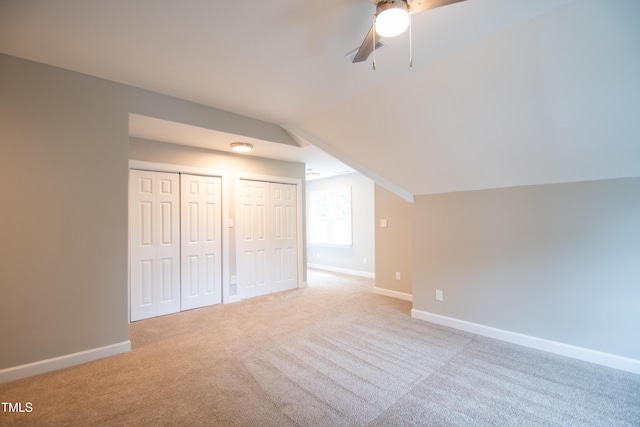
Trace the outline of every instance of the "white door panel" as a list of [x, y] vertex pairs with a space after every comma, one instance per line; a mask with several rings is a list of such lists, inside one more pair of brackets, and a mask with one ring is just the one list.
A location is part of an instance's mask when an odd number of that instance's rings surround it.
[[237, 243], [239, 251], [237, 270], [238, 283], [242, 299], [297, 287], [296, 232], [296, 185], [281, 184], [247, 180], [240, 180], [240, 196], [238, 212], [241, 217], [238, 222], [240, 226], [237, 232]]
[[182, 236], [182, 298], [181, 309], [186, 310], [219, 303], [221, 302], [221, 253], [222, 249], [221, 240], [221, 181], [219, 177], [200, 176], [181, 174]]
[[193, 176], [170, 173], [130, 170], [131, 277], [131, 320], [133, 321], [202, 306], [220, 303], [222, 298], [221, 285], [222, 278], [221, 259], [221, 179], [217, 177]]
[[180, 256], [179, 229], [179, 179], [177, 174], [130, 170], [131, 279], [130, 289], [131, 311], [132, 321], [180, 311], [180, 270], [179, 266]]
[[291, 184], [271, 183], [271, 190], [272, 197], [271, 202], [271, 217], [273, 234], [272, 245], [275, 254], [274, 261], [274, 268], [273, 287], [274, 291], [279, 291], [293, 289], [297, 287], [296, 250], [296, 235], [295, 231], [297, 228], [295, 212], [297, 207], [296, 204], [296, 186]]
[[239, 207], [238, 211], [243, 216], [239, 222], [242, 226], [237, 231], [238, 252], [242, 254], [238, 259], [237, 268], [237, 278], [240, 285], [240, 294], [242, 298], [252, 297], [260, 294], [264, 288], [264, 273], [265, 227], [264, 221], [265, 215], [265, 199], [264, 184], [252, 181], [241, 180], [239, 194], [241, 198], [238, 203]]

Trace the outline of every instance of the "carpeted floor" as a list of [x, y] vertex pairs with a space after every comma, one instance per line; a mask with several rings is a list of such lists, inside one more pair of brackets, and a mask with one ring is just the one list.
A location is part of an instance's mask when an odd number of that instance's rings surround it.
[[0, 425], [127, 425], [358, 426], [458, 425], [463, 426], [640, 426], [640, 376], [492, 340], [410, 318], [411, 303], [373, 294], [373, 280], [309, 270], [309, 287], [225, 305], [215, 306], [133, 323], [130, 327], [132, 352], [91, 363], [0, 385], [1, 402], [32, 402], [32, 413], [11, 414], [0, 412]]

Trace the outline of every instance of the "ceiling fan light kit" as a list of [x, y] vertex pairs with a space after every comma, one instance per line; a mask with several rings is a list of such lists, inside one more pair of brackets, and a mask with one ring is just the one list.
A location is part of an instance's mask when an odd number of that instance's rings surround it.
[[378, 35], [382, 37], [394, 37], [404, 32], [409, 27], [409, 16], [407, 3], [403, 0], [393, 0], [379, 3], [378, 2], [375, 21], [375, 30]]
[[375, 61], [375, 55], [376, 47], [381, 37], [393, 37], [403, 33], [408, 27], [410, 32], [409, 39], [409, 66], [412, 66], [411, 23], [411, 16], [418, 13], [460, 2], [466, 0], [369, 0], [376, 5], [376, 10], [372, 26], [361, 45], [353, 57], [353, 63], [366, 61], [372, 52], [374, 54], [373, 69], [376, 70]]

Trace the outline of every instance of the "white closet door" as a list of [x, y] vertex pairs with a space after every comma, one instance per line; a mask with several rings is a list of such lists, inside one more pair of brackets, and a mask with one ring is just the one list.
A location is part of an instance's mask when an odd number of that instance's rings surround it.
[[238, 229], [237, 244], [238, 257], [237, 268], [237, 276], [241, 298], [247, 298], [265, 294], [270, 292], [269, 281], [269, 266], [267, 262], [267, 255], [269, 244], [267, 237], [269, 225], [267, 220], [268, 208], [269, 183], [246, 180], [240, 180], [239, 202], [238, 202], [240, 222]]
[[247, 298], [289, 289], [297, 288], [297, 205], [295, 185], [245, 180], [240, 180], [238, 208], [239, 225], [237, 231], [237, 251], [238, 255], [237, 270], [238, 287], [241, 298]]
[[297, 288], [297, 260], [296, 241], [297, 217], [296, 186], [291, 184], [271, 183], [270, 188], [271, 199], [270, 208], [272, 258], [272, 291], [275, 292]]
[[179, 178], [178, 174], [131, 170], [130, 175], [131, 279], [130, 287], [131, 322], [160, 315], [178, 312], [180, 308], [180, 258], [179, 217]]
[[181, 193], [182, 293], [181, 309], [186, 310], [221, 303], [221, 279], [222, 275], [221, 268], [221, 181], [220, 177], [198, 176], [181, 174]]

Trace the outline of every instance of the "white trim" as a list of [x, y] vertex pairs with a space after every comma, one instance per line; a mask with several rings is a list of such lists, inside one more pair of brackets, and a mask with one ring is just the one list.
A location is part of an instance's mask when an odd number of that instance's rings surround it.
[[226, 175], [226, 172], [221, 170], [180, 165], [134, 160], [129, 160], [129, 169], [137, 169], [160, 172], [186, 173], [189, 174], [213, 176], [222, 176]]
[[377, 294], [398, 299], [412, 302], [413, 298], [412, 294], [405, 293], [386, 289], [384, 288], [374, 287], [374, 293]]
[[302, 182], [302, 180], [298, 178], [285, 177], [269, 175], [250, 173], [242, 172], [238, 172], [237, 180], [247, 180], [267, 182], [286, 184], [291, 184], [300, 185]]
[[131, 342], [128, 340], [123, 342], [79, 352], [57, 357], [8, 368], [0, 370], [0, 383], [3, 383], [27, 377], [68, 367], [85, 363], [131, 351]]
[[576, 346], [500, 329], [484, 325], [453, 318], [419, 310], [411, 309], [411, 317], [421, 320], [442, 325], [511, 343], [584, 361], [633, 373], [640, 374], [640, 360], [625, 357]]
[[328, 271], [345, 274], [375, 279], [375, 273], [361, 271], [343, 268], [324, 265], [319, 264], [307, 263], [307, 267], [310, 268]]

